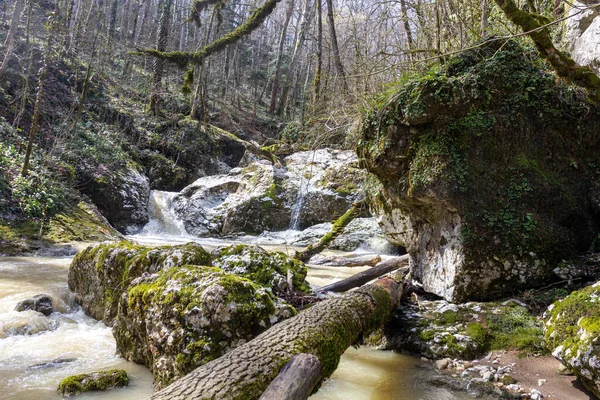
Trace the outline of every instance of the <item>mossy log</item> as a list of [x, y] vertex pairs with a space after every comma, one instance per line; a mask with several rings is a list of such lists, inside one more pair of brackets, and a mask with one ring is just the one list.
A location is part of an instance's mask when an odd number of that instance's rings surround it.
[[594, 101], [600, 101], [600, 77], [593, 72], [589, 67], [579, 65], [570, 57], [556, 48], [550, 35], [550, 31], [545, 26], [551, 21], [547, 18], [538, 14], [525, 11], [519, 8], [513, 0], [495, 0], [496, 4], [501, 8], [504, 13], [513, 23], [521, 28], [533, 41], [541, 57], [547, 60], [559, 76], [569, 82], [589, 90], [590, 96]]
[[294, 258], [304, 262], [308, 261], [313, 256], [321, 252], [341, 234], [349, 223], [360, 214], [361, 207], [366, 204], [366, 200], [361, 200], [354, 203], [350, 209], [334, 222], [331, 230], [327, 233], [318, 241], [310, 245], [302, 252], [296, 252]]
[[279, 323], [251, 341], [238, 347], [225, 355], [202, 366], [152, 396], [150, 400], [197, 400], [201, 399], [224, 400], [247, 400], [258, 399], [292, 357], [298, 354], [312, 354], [318, 358], [321, 366], [318, 382], [331, 375], [337, 367], [340, 357], [348, 347], [355, 343], [361, 338], [388, 321], [398, 304], [403, 289], [394, 279], [384, 278], [374, 283], [337, 297], [331, 298], [317, 304], [294, 317]]
[[270, 162], [281, 165], [281, 163], [277, 156], [273, 153], [269, 151], [259, 147], [250, 142], [244, 140], [240, 138], [234, 134], [223, 129], [217, 127], [213, 125], [208, 125], [208, 129], [211, 133], [227, 138], [231, 139], [241, 144], [247, 151], [260, 158], [265, 159]]
[[394, 271], [407, 264], [409, 259], [409, 255], [404, 255], [399, 257], [395, 257], [381, 262], [369, 269], [356, 274], [350, 277], [334, 283], [325, 286], [318, 289], [317, 292], [344, 292], [363, 285], [374, 279], [378, 278], [386, 274]]

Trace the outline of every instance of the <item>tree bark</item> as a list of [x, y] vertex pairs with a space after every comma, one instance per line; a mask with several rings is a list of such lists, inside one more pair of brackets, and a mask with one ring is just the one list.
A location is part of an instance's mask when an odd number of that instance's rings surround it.
[[342, 86], [345, 92], [349, 93], [349, 90], [340, 56], [338, 43], [335, 28], [333, 12], [333, 4], [332, 0], [326, 0], [328, 9], [327, 13], [329, 30], [330, 37], [335, 66], [338, 73], [342, 82]]
[[273, 80], [271, 98], [269, 112], [274, 113], [276, 108], [277, 100], [277, 95], [279, 88], [279, 78], [281, 66], [283, 58], [283, 50], [287, 33], [287, 29], [293, 13], [294, 7], [294, 0], [289, 0], [284, 22], [281, 33], [278, 45], [278, 50]]
[[317, 42], [316, 61], [315, 74], [314, 81], [315, 103], [318, 103], [320, 99], [320, 88], [321, 84], [322, 64], [322, 4], [322, 0], [316, 0], [317, 26]]
[[221, 400], [257, 400], [289, 360], [296, 355], [301, 353], [312, 354], [319, 359], [322, 369], [318, 378], [319, 382], [328, 377], [334, 372], [344, 351], [361, 338], [388, 321], [398, 304], [402, 289], [393, 279], [386, 278], [338, 297], [334, 297], [316, 304], [292, 318], [277, 324], [251, 341], [204, 365], [152, 396], [150, 400], [198, 400], [202, 399]]
[[321, 364], [318, 358], [311, 354], [302, 353], [294, 356], [285, 366], [276, 378], [271, 383], [267, 389], [260, 398], [260, 400], [298, 400], [308, 398], [318, 382], [321, 372]]
[[363, 271], [343, 280], [327, 285], [318, 289], [317, 292], [323, 293], [324, 292], [344, 292], [363, 285], [374, 279], [378, 278], [386, 274], [396, 270], [404, 266], [408, 263], [409, 258], [408, 254], [400, 257], [396, 257], [379, 263], [375, 266], [367, 270]]
[[[162, 52], [166, 50], [170, 25], [172, 0], [160, 0], [158, 11], [159, 13], [159, 29], [157, 39], [156, 50]], [[158, 115], [160, 112], [160, 93], [165, 64], [164, 60], [158, 58], [154, 60], [153, 75], [153, 87], [150, 102], [150, 112], [154, 115]]]
[[14, 46], [14, 40], [17, 32], [25, 2], [24, 0], [17, 0], [13, 14], [10, 28], [7, 36], [5, 42], [5, 46], [6, 50], [4, 58], [2, 63], [0, 66], [0, 75], [4, 74], [8, 66], [8, 62], [11, 58]]

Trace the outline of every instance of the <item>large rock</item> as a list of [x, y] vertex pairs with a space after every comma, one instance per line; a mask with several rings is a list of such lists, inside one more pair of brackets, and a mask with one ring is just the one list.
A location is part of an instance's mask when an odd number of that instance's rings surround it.
[[122, 370], [108, 370], [110, 371], [105, 371], [76, 375], [68, 377], [62, 380], [59, 385], [58, 390], [62, 396], [67, 397], [93, 391], [103, 391], [114, 388], [119, 388], [127, 386], [129, 383], [129, 378], [126, 371]]
[[342, 215], [359, 196], [358, 188], [366, 172], [358, 169], [358, 160], [353, 152], [323, 149], [315, 151], [296, 153], [284, 159], [284, 166], [275, 165], [263, 160], [248, 161], [245, 167], [232, 169], [228, 174], [201, 178], [181, 191], [180, 195], [173, 198], [172, 207], [175, 212], [184, 223], [187, 233], [197, 236], [224, 235], [239, 233], [260, 233], [266, 230], [284, 230], [290, 228], [302, 228], [319, 223], [332, 221]]
[[392, 321], [384, 331], [388, 347], [400, 351], [407, 351], [433, 359], [451, 358], [472, 359], [483, 355], [491, 350], [517, 350], [530, 354], [543, 352], [544, 344], [542, 322], [532, 315], [525, 306], [515, 301], [482, 303], [470, 302], [463, 304], [452, 304], [444, 300], [438, 301], [420, 300], [417, 304], [405, 303], [397, 311]]
[[78, 253], [72, 261], [68, 276], [69, 289], [75, 293], [77, 299], [87, 314], [98, 320], [102, 320], [107, 324], [111, 324], [117, 313], [117, 307], [121, 294], [126, 291], [131, 281], [145, 273], [155, 273], [163, 269], [189, 264], [210, 265], [210, 256], [200, 245], [193, 243], [175, 246], [165, 246], [154, 248], [136, 245], [130, 242], [124, 241], [117, 243], [113, 243], [93, 245]]
[[599, 8], [583, 9], [595, 3], [594, 1], [575, 1], [570, 3], [572, 6], [568, 12], [569, 18], [565, 21], [566, 29], [564, 40], [567, 47], [571, 52], [572, 57], [578, 64], [588, 66], [600, 74], [600, 12]]
[[600, 281], [581, 290], [574, 292], [564, 299], [553, 304], [546, 313], [545, 336], [547, 346], [555, 357], [581, 380], [585, 387], [597, 397], [600, 398], [600, 306]]
[[148, 202], [150, 191], [149, 179], [132, 164], [122, 169], [115, 171], [100, 166], [96, 169], [93, 179], [84, 187], [84, 192], [89, 195], [104, 217], [117, 229], [123, 233], [134, 233], [140, 230], [148, 221]]
[[377, 201], [380, 224], [390, 242], [406, 247], [410, 255], [415, 277], [423, 283], [424, 289], [452, 301], [499, 298], [516, 290], [542, 285], [553, 277], [553, 270], [561, 259], [571, 257], [589, 248], [598, 231], [598, 216], [593, 207], [592, 182], [599, 173], [600, 135], [600, 108], [588, 102], [579, 89], [558, 84], [554, 76], [527, 59], [523, 50], [512, 41], [502, 46], [495, 41], [475, 50], [463, 53], [449, 63], [445, 71], [433, 72], [399, 87], [392, 96], [379, 107], [366, 115], [361, 126], [361, 139], [357, 150], [362, 162], [382, 183], [383, 189]]
[[43, 315], [48, 316], [54, 312], [53, 301], [51, 296], [44, 294], [40, 294], [33, 297], [19, 302], [15, 308], [15, 311], [21, 312], [31, 310], [42, 313]]
[[120, 311], [113, 330], [119, 354], [129, 360], [146, 365], [153, 371], [155, 388], [161, 388], [190, 372], [197, 367], [222, 355], [227, 351], [253, 338], [275, 323], [296, 314], [294, 308], [278, 300], [269, 290], [246, 279], [215, 267], [199, 266], [173, 267], [154, 275], [136, 279], [121, 302]]

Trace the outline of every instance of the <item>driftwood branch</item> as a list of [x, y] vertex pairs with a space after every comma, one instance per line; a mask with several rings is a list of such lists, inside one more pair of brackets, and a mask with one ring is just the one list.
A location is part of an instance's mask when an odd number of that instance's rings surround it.
[[274, 164], [282, 164], [278, 158], [275, 154], [257, 146], [252, 143], [247, 141], [240, 138], [234, 134], [223, 129], [217, 127], [213, 125], [208, 125], [208, 130], [212, 133], [235, 141], [239, 143], [249, 152], [257, 157], [265, 159], [270, 162]]
[[363, 285], [374, 279], [381, 277], [381, 276], [396, 270], [403, 266], [407, 265], [409, 258], [408, 254], [403, 256], [396, 257], [380, 262], [375, 266], [367, 270], [363, 271], [343, 280], [333, 283], [317, 289], [317, 292], [344, 292]]
[[312, 392], [319, 380], [321, 372], [321, 364], [318, 358], [311, 354], [306, 354], [302, 353], [295, 356], [288, 362], [278, 375], [271, 383], [267, 389], [260, 398], [260, 400], [300, 400], [307, 399]]
[[358, 216], [362, 207], [366, 202], [365, 200], [361, 200], [354, 203], [350, 209], [333, 223], [331, 230], [327, 233], [318, 241], [310, 245], [302, 252], [296, 252], [294, 258], [304, 262], [308, 261], [312, 256], [322, 251], [341, 234], [349, 223]]
[[376, 282], [340, 296], [331, 298], [316, 304], [292, 318], [277, 324], [251, 341], [238, 347], [221, 357], [198, 368], [152, 396], [151, 400], [197, 400], [201, 399], [222, 400], [253, 400], [258, 399], [287, 363], [297, 354], [311, 354], [318, 358], [321, 366], [318, 382], [330, 376], [337, 367], [340, 357], [348, 347], [355, 343], [362, 337], [388, 321], [398, 304], [403, 288], [392, 278], [384, 278]]

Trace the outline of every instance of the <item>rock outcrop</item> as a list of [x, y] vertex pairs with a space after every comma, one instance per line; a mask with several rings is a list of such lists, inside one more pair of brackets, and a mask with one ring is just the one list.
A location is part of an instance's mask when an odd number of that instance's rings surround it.
[[112, 171], [106, 168], [98, 167], [92, 180], [84, 187], [84, 192], [89, 196], [105, 218], [117, 229], [123, 233], [134, 233], [140, 230], [148, 221], [148, 200], [150, 192], [150, 185], [149, 180], [135, 165], [130, 165], [118, 171]]
[[296, 310], [284, 300], [309, 291], [305, 278], [307, 271], [305, 265], [280, 253], [268, 253], [256, 246], [239, 245], [216, 249], [212, 258], [202, 247], [193, 243], [177, 246], [164, 246], [152, 249], [127, 242], [90, 246], [75, 257], [69, 271], [69, 287], [73, 290], [86, 313], [112, 326], [117, 345], [117, 352], [129, 360], [146, 365], [153, 370], [156, 387], [162, 387], [186, 374], [200, 365], [219, 357], [226, 352], [258, 335], [273, 324], [296, 314]]
[[445, 70], [431, 73], [401, 86], [386, 100], [365, 116], [361, 126], [361, 139], [357, 149], [363, 165], [379, 179], [383, 186], [377, 205], [380, 224], [390, 242], [406, 247], [410, 255], [415, 277], [423, 283], [424, 289], [451, 301], [486, 300], [508, 295], [516, 290], [541, 285], [554, 278], [553, 271], [560, 260], [588, 250], [598, 231], [600, 219], [594, 208], [593, 182], [598, 180], [600, 145], [600, 111], [579, 89], [558, 83], [552, 73], [542, 70], [525, 56], [526, 52], [513, 42], [488, 42], [483, 47], [463, 53], [449, 62]]
[[572, 293], [566, 298], [555, 303], [549, 308], [546, 314], [545, 333], [546, 345], [557, 359], [579, 378], [586, 388], [600, 399], [600, 281], [590, 286]]
[[566, 29], [564, 41], [573, 58], [578, 64], [588, 66], [593, 69], [596, 73], [600, 73], [600, 11], [598, 7], [587, 9], [584, 8], [596, 3], [593, 1], [576, 1], [570, 2], [571, 7], [568, 13], [569, 18], [565, 21]]
[[358, 160], [353, 152], [323, 149], [315, 151], [296, 153], [285, 158], [281, 167], [262, 160], [249, 161], [246, 166], [232, 169], [228, 174], [201, 178], [182, 190], [180, 194], [173, 199], [172, 206], [176, 214], [184, 223], [187, 233], [197, 236], [226, 235], [237, 233], [261, 233], [266, 230], [284, 230], [291, 227], [300, 229], [312, 225], [333, 220], [342, 215], [359, 196], [358, 189], [365, 173], [358, 168]]

